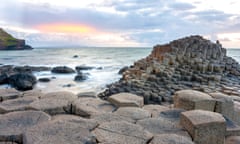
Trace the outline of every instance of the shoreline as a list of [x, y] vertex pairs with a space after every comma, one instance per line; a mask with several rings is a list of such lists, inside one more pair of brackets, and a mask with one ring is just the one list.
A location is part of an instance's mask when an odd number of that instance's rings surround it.
[[[20, 92], [14, 89], [0, 89], [0, 142], [13, 142], [22, 144], [43, 143], [91, 143], [95, 144], [106, 143], [132, 143], [141, 144], [145, 143], [156, 144], [163, 141], [167, 144], [172, 142], [180, 144], [211, 144], [215, 143], [222, 144], [229, 144], [234, 139], [238, 144], [240, 137], [240, 90], [239, 81], [240, 77], [239, 64], [233, 59], [227, 56], [225, 50], [219, 42], [213, 43], [198, 36], [192, 36], [171, 42], [165, 45], [157, 45], [149, 56], [134, 63], [134, 65], [121, 70], [122, 78], [118, 81], [109, 85], [105, 91], [99, 94], [92, 92], [77, 94], [65, 91], [51, 92], [44, 92], [35, 89], [31, 90], [38, 80], [31, 73], [39, 67], [7, 67], [5, 73], [7, 73], [6, 80], [17, 89], [24, 90]], [[83, 71], [90, 68], [85, 66], [74, 69], [64, 66], [60, 66], [51, 68], [51, 73], [69, 74], [75, 74], [75, 80], [84, 81], [87, 76]], [[200, 47], [201, 52], [197, 51], [198, 56], [194, 51]], [[207, 59], [208, 65], [203, 65]], [[47, 81], [50, 79], [42, 79], [42, 81]], [[1, 74], [5, 71], [1, 68]], [[184, 53], [179, 57], [180, 52]], [[9, 82], [13, 81], [17, 83]]]

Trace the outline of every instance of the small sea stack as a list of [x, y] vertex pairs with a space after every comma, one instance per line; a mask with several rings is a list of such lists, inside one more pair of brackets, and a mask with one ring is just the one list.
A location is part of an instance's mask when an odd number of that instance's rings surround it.
[[[107, 99], [110, 95], [122, 92], [129, 92], [144, 97], [144, 103], [161, 103], [163, 102], [172, 103], [173, 99], [172, 96], [176, 91], [186, 89], [192, 89], [208, 93], [212, 92], [221, 91], [228, 93], [229, 92], [226, 87], [233, 86], [237, 89], [239, 88], [240, 72], [240, 65], [233, 58], [226, 56], [226, 49], [222, 47], [219, 41], [215, 42], [212, 42], [198, 35], [191, 36], [182, 38], [163, 45], [156, 45], [149, 56], [134, 63], [135, 64], [123, 72], [121, 80], [108, 86], [108, 88], [104, 92], [99, 94], [100, 98]], [[236, 90], [234, 94], [239, 95]]]

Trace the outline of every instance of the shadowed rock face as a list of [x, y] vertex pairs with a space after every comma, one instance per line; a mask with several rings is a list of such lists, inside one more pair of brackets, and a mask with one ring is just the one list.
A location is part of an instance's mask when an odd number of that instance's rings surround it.
[[221, 87], [228, 86], [239, 85], [240, 67], [238, 63], [233, 58], [226, 56], [226, 50], [218, 41], [215, 43], [200, 36], [196, 35], [187, 37], [173, 41], [167, 44], [154, 46], [151, 54], [145, 58], [136, 62], [122, 74], [123, 76], [121, 80], [113, 84], [109, 85], [108, 89], [99, 95], [101, 98], [105, 99], [110, 95], [122, 92], [129, 92], [144, 97], [144, 103], [159, 103], [163, 102], [172, 103], [172, 96], [176, 90], [193, 89], [205, 92], [212, 92], [220, 90]]
[[28, 45], [25, 44], [25, 40], [17, 39], [13, 37], [2, 29], [0, 27], [0, 50], [19, 50], [32, 49], [32, 47]]

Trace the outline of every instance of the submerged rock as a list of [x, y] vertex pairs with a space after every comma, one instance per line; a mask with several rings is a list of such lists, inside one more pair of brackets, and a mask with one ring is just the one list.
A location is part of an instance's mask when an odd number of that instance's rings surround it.
[[65, 66], [56, 66], [58, 67], [54, 67], [51, 71], [53, 73], [67, 74], [71, 73], [75, 73], [75, 72], [72, 68]]
[[74, 81], [81, 82], [85, 80], [87, 80], [88, 77], [86, 73], [78, 72], [79, 73], [75, 76]]

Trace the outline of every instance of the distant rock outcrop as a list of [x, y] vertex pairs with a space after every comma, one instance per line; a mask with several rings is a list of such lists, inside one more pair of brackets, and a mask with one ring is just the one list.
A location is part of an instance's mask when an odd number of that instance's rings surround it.
[[6, 32], [1, 28], [0, 29], [0, 50], [27, 50], [34, 49], [30, 46], [25, 44], [25, 40], [17, 39], [12, 36]]
[[185, 89], [194, 89], [206, 92], [212, 92], [219, 91], [222, 87], [229, 86], [239, 86], [240, 74], [240, 65], [233, 58], [226, 56], [226, 50], [218, 41], [214, 43], [209, 40], [207, 40], [200, 36], [196, 35], [176, 40], [164, 45], [156, 45], [150, 55], [145, 58], [138, 61], [124, 72], [121, 80], [108, 86], [108, 89], [99, 95], [100, 97], [105, 99], [112, 94], [123, 92], [130, 92], [144, 97], [145, 103], [155, 103], [168, 102], [172, 103], [172, 96], [175, 91]]

